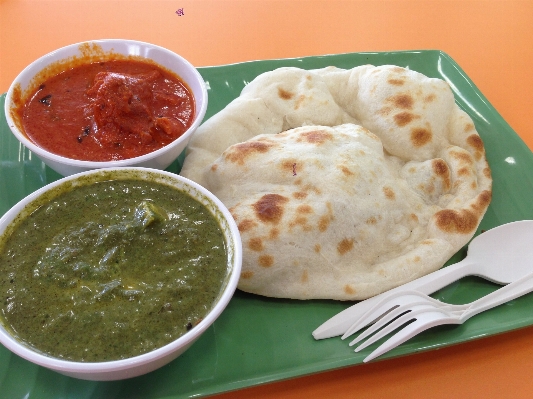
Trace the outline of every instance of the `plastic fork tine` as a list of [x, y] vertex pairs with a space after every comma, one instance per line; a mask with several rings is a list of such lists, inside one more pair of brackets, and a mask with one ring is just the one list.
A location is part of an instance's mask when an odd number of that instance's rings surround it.
[[[396, 307], [378, 319], [374, 324], [361, 334], [355, 339], [349, 343], [349, 346], [352, 346], [357, 343], [376, 332], [387, 324], [400, 316], [403, 318], [406, 316], [412, 317], [411, 310], [412, 304], [407, 304]], [[410, 312], [407, 314], [403, 313]]]
[[[359, 319], [349, 327], [341, 339], [345, 339], [357, 332], [368, 325], [374, 323], [386, 315], [405, 304], [411, 306], [428, 303], [427, 299], [421, 299], [417, 291], [401, 291], [403, 292], [398, 292], [386, 297], [377, 304], [371, 308]], [[444, 306], [448, 305], [435, 300], [434, 301], [438, 304]], [[397, 311], [395, 314], [398, 315]]]
[[381, 302], [367, 311], [366, 313], [353, 324], [347, 330], [341, 338], [343, 340], [360, 330], [366, 326], [375, 322], [381, 317], [389, 312], [398, 305], [391, 304], [389, 297], [387, 299]]
[[414, 317], [412, 311], [418, 309], [418, 306], [426, 306], [423, 308], [427, 308], [427, 301], [414, 301], [412, 302], [403, 304], [394, 308], [387, 313], [379, 317], [374, 324], [361, 334], [354, 340], [349, 344], [351, 346], [377, 331], [382, 328], [388, 323], [401, 316], [401, 320], [405, 320], [405, 317], [409, 316], [410, 318]]
[[370, 327], [351, 342], [348, 346], [352, 346], [370, 336], [364, 343], [357, 347], [355, 351], [357, 352], [363, 349], [377, 341], [416, 317], [420, 313], [426, 312], [435, 308], [427, 303], [418, 305], [405, 304], [395, 309]]
[[[416, 320], [416, 321], [408, 325], [388, 339], [363, 360], [363, 362], [367, 362], [376, 358], [400, 345], [421, 332], [436, 326], [446, 324], [460, 324], [457, 318], [449, 318], [443, 317], [443, 313], [436, 311], [431, 314], [435, 316], [432, 322], [428, 321], [428, 315], [427, 310], [423, 321]], [[355, 349], [355, 352], [365, 348], [361, 345]]]

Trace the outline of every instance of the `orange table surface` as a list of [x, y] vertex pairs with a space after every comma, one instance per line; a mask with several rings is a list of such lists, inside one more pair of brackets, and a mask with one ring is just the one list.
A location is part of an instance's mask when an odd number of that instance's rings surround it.
[[[94, 0], [90, 1], [0, 0], [0, 93], [6, 92], [11, 82], [22, 69], [36, 58], [61, 46], [92, 39], [119, 38], [142, 40], [163, 46], [180, 54], [197, 66], [219, 65], [254, 60], [368, 51], [439, 49], [447, 53], [460, 65], [497, 110], [529, 147], [533, 149], [533, 131], [530, 108], [533, 101], [533, 1], [399, 1], [298, 1], [253, 0], [243, 1], [206, 1], [200, 0], [140, 1]], [[216, 396], [220, 398], [424, 398], [533, 398], [533, 327], [531, 327], [434, 351], [330, 371], [314, 375], [261, 385]]]

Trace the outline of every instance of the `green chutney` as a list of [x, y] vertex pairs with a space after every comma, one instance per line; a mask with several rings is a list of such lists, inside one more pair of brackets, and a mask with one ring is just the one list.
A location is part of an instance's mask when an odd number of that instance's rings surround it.
[[164, 184], [140, 180], [111, 180], [80, 187], [63, 193], [22, 220], [0, 248], [0, 287], [3, 323], [22, 341], [44, 354], [71, 361], [96, 362], [116, 360], [143, 354], [165, 345], [181, 336], [202, 320], [217, 300], [228, 273], [227, 254], [223, 232], [217, 220], [205, 206], [183, 191]]

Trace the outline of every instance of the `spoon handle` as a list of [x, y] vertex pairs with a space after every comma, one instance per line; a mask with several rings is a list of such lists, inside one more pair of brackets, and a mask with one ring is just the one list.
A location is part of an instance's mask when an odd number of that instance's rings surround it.
[[533, 273], [529, 273], [523, 277], [498, 289], [495, 291], [471, 303], [461, 316], [461, 321], [464, 321], [477, 314], [517, 298], [533, 291]]
[[440, 289], [465, 276], [469, 275], [473, 264], [467, 257], [461, 261], [428, 274], [410, 282], [355, 304], [332, 317], [317, 328], [312, 334], [315, 339], [324, 339], [345, 334], [353, 323], [375, 305], [381, 301], [387, 296], [401, 291], [412, 290], [416, 290], [428, 295]]

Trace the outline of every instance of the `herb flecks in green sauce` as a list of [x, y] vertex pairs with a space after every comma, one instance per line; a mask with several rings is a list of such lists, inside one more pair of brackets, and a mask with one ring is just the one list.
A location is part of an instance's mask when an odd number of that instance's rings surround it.
[[219, 295], [227, 273], [227, 255], [222, 231], [216, 219], [204, 206], [184, 192], [161, 184], [132, 180], [117, 180], [97, 183], [65, 193], [27, 217], [7, 240], [0, 256], [0, 272], [5, 277], [0, 282], [4, 323], [11, 328], [20, 339], [43, 353], [70, 360], [91, 362], [115, 360], [145, 353], [169, 343], [185, 333], [206, 315]]

